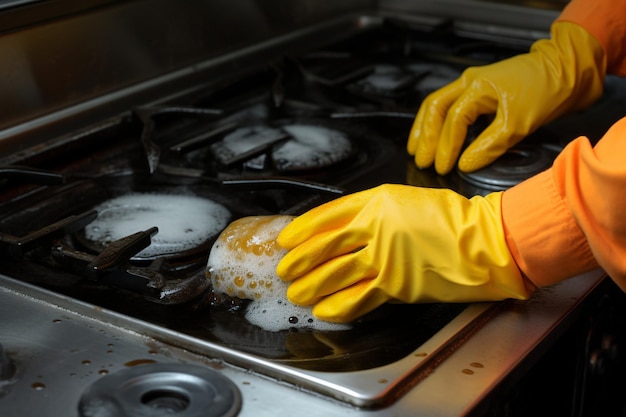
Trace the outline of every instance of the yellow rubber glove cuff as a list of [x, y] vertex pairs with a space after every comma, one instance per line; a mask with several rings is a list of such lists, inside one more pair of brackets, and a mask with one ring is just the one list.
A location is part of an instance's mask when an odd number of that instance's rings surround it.
[[[542, 125], [567, 112], [588, 107], [601, 96], [606, 68], [604, 50], [598, 41], [579, 25], [568, 22], [555, 22], [551, 29], [551, 39], [539, 40], [533, 44], [529, 53], [520, 55], [489, 65], [469, 68], [455, 81], [429, 95], [421, 105], [410, 133], [407, 148], [419, 168], [426, 168], [434, 164], [438, 174], [445, 174], [454, 168], [457, 161], [460, 170], [466, 172], [474, 171], [488, 165], [525, 137]], [[467, 128], [482, 114], [495, 115], [493, 122], [469, 145], [459, 158], [467, 133]]]
[[277, 266], [277, 273], [283, 280], [292, 281], [286, 294], [291, 302], [302, 305], [315, 305], [312, 312], [320, 319], [337, 322], [349, 322], [371, 311], [387, 301], [410, 303], [429, 302], [459, 302], [490, 301], [511, 298], [526, 299], [530, 293], [505, 243], [500, 206], [502, 192], [468, 199], [450, 190], [422, 188], [403, 185], [383, 185], [378, 187], [343, 197], [313, 209], [291, 222], [279, 235], [278, 243], [289, 251]]

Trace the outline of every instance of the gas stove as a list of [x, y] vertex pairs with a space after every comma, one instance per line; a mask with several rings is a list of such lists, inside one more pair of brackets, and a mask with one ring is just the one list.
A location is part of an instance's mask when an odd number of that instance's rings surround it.
[[[292, 415], [307, 407], [307, 415], [455, 415], [502, 410], [501, 398], [507, 398], [507, 381], [522, 378], [521, 364], [532, 363], [613, 289], [599, 270], [539, 292], [528, 302], [460, 304], [386, 305], [341, 331], [290, 330], [269, 333], [244, 319], [245, 302], [213, 293], [205, 272], [208, 254], [221, 226], [190, 246], [161, 253], [151, 252], [168, 232], [168, 224], [145, 219], [155, 212], [184, 218], [175, 208], [192, 201], [218, 208], [225, 223], [242, 217], [275, 214], [296, 215], [339, 196], [389, 182], [418, 186], [450, 188], [468, 197], [505, 189], [545, 169], [575, 132], [597, 139], [618, 116], [624, 84], [619, 79], [607, 78], [607, 94], [594, 108], [544, 126], [489, 167], [472, 174], [454, 172], [444, 177], [415, 167], [404, 146], [419, 102], [430, 92], [456, 78], [466, 66], [487, 64], [523, 52], [534, 38], [501, 33], [477, 36], [470, 24], [417, 10], [400, 17], [398, 2], [377, 8], [358, 0], [341, 9], [318, 7], [306, 18], [292, 11], [290, 23], [273, 24], [280, 32], [251, 45], [239, 31], [233, 48], [201, 62], [162, 64], [166, 72], [115, 91], [107, 91], [42, 116], [27, 106], [12, 110], [10, 118], [37, 116], [0, 132], [6, 151], [0, 154], [0, 298], [0, 399], [0, 408], [12, 415], [154, 415], [158, 412], [180, 415]], [[123, 6], [103, 4], [68, 18], [61, 27], [83, 26], [98, 16], [127, 20], [150, 1]], [[92, 237], [115, 210], [133, 230], [99, 240]], [[46, 97], [54, 105], [73, 100], [55, 92]], [[287, 27], [297, 18], [318, 20], [303, 28]], [[180, 34], [189, 37], [200, 18], [194, 16]], [[471, 127], [468, 142], [486, 125], [481, 119]], [[264, 9], [267, 22], [284, 12]], [[176, 9], [172, 22], [194, 9]], [[197, 46], [192, 45], [178, 53], [195, 55]], [[141, 199], [129, 204], [112, 203], [129, 197]], [[250, 2], [248, 12], [259, 12], [260, 3]], [[186, 225], [187, 234], [196, 236], [195, 224]], [[152, 34], [151, 19], [141, 29]], [[165, 12], [172, 5], [156, 0]], [[230, 33], [221, 26], [218, 35]], [[40, 32], [51, 28], [35, 25]]]

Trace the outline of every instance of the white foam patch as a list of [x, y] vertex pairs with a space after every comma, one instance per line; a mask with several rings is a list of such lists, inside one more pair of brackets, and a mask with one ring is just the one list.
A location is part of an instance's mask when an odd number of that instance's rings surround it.
[[352, 151], [352, 144], [343, 132], [318, 126], [308, 125], [287, 125], [282, 128], [293, 137], [293, 140], [287, 142], [278, 147], [273, 153], [273, 158], [277, 166], [284, 170], [290, 170], [318, 168], [331, 165], [348, 157]]
[[390, 65], [377, 65], [373, 73], [372, 73], [357, 83], [364, 91], [379, 92], [392, 92], [397, 90], [405, 85], [413, 79], [412, 75], [407, 73], [402, 69], [396, 66]]
[[409, 66], [408, 69], [418, 74], [427, 74], [422, 76], [421, 76], [416, 86], [417, 89], [429, 92], [436, 90], [450, 83], [461, 76], [461, 71], [448, 65], [442, 64], [417, 63]]
[[214, 244], [209, 256], [207, 267], [207, 274], [215, 291], [234, 297], [251, 300], [244, 315], [249, 322], [269, 331], [278, 331], [293, 328], [307, 328], [319, 330], [344, 330], [350, 328], [349, 325], [326, 322], [315, 318], [310, 307], [297, 306], [287, 300], [286, 293], [289, 284], [282, 281], [276, 274], [276, 265], [287, 252], [276, 243], [277, 235], [294, 217], [285, 215], [253, 216], [239, 219], [230, 224], [220, 235]]
[[[272, 152], [272, 158], [278, 168], [285, 171], [315, 169], [331, 165], [347, 158], [353, 150], [352, 143], [343, 132], [315, 125], [294, 124], [284, 126], [279, 129], [263, 125], [243, 127], [237, 129], [224, 137], [222, 141], [216, 143], [211, 146], [212, 151], [219, 160], [223, 161], [245, 153], [260, 146], [268, 144], [286, 134], [290, 135], [290, 140], [275, 146]], [[263, 169], [265, 165], [265, 155], [260, 155], [245, 162], [246, 167], [254, 169]]]
[[129, 235], [157, 226], [159, 232], [152, 237], [152, 244], [136, 255], [139, 259], [176, 253], [192, 249], [218, 234], [228, 224], [231, 214], [225, 207], [211, 200], [196, 196], [152, 193], [132, 193], [105, 201], [95, 208], [98, 212], [98, 217], [91, 223], [85, 227], [85, 237], [90, 241], [105, 245]]

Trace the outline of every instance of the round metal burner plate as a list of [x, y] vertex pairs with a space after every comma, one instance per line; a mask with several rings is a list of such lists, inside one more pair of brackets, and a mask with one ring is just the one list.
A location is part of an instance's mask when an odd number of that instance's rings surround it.
[[218, 372], [198, 365], [174, 364], [156, 364], [142, 365], [122, 370], [102, 378], [90, 386], [83, 394], [79, 403], [79, 416], [84, 417], [149, 417], [168, 416], [191, 417], [229, 417], [237, 415], [241, 407], [241, 394], [233, 382]]
[[510, 149], [503, 155], [490, 165], [482, 169], [469, 173], [465, 173], [457, 170], [458, 175], [466, 181], [476, 186], [487, 189], [497, 191], [507, 189], [529, 178], [550, 167], [558, 152], [546, 146], [537, 146], [519, 145]]

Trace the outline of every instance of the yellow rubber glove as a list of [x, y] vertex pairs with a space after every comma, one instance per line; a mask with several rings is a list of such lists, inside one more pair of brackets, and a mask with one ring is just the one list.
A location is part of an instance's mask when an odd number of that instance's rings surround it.
[[[520, 55], [489, 65], [469, 68], [455, 81], [428, 96], [421, 105], [410, 133], [407, 148], [409, 154], [414, 155], [416, 165], [420, 168], [426, 168], [434, 164], [438, 174], [446, 174], [455, 166], [457, 159], [460, 170], [466, 172], [474, 171], [488, 165], [525, 137], [542, 125], [570, 111], [581, 109], [590, 105], [601, 96], [606, 68], [604, 51], [598, 41], [580, 26], [569, 22], [555, 22], [551, 29], [551, 39], [540, 40], [534, 43], [529, 53]], [[482, 114], [496, 115], [494, 120], [467, 148], [458, 159], [467, 134], [467, 128]]]
[[301, 305], [314, 305], [313, 314], [320, 319], [336, 322], [352, 321], [388, 301], [408, 303], [493, 301], [508, 298], [526, 299], [530, 293], [505, 243], [500, 207], [501, 193], [468, 199], [450, 190], [388, 184], [340, 198], [310, 210], [287, 225], [278, 236], [278, 243], [289, 251], [278, 264], [277, 273], [284, 281], [293, 281], [288, 288], [287, 297], [291, 302]]

